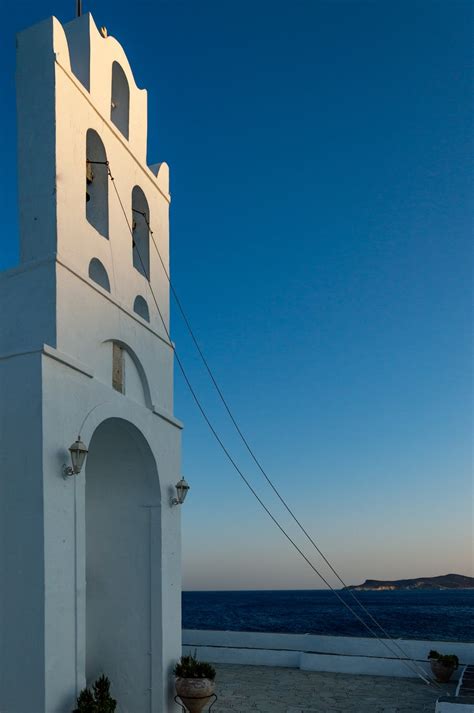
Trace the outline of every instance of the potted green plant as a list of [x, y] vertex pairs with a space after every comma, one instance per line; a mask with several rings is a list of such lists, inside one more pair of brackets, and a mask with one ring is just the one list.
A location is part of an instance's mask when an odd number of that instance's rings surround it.
[[437, 681], [444, 683], [449, 681], [454, 671], [458, 668], [459, 660], [457, 656], [452, 654], [446, 655], [441, 654], [435, 650], [431, 650], [429, 653], [428, 658], [430, 662], [431, 669]]
[[208, 663], [197, 660], [196, 655], [182, 656], [174, 669], [176, 691], [182, 702], [191, 713], [200, 713], [214, 693], [214, 681], [216, 674], [214, 667]]
[[86, 688], [82, 690], [77, 699], [77, 706], [72, 713], [114, 713], [118, 702], [110, 696], [110, 680], [104, 675], [97, 679], [93, 685], [92, 690]]

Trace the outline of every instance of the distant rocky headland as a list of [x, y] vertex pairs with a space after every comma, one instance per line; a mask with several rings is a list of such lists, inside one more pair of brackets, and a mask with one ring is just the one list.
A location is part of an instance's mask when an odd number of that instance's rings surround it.
[[367, 579], [363, 584], [345, 587], [346, 590], [363, 591], [383, 591], [406, 590], [447, 590], [474, 589], [474, 577], [457, 574], [448, 574], [440, 576], [388, 581]]

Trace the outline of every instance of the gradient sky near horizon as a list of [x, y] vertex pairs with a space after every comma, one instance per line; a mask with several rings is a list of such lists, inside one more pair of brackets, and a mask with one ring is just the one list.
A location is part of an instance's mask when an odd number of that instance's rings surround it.
[[[171, 166], [171, 246], [173, 279], [204, 351], [244, 431], [271, 477], [349, 584], [369, 578], [397, 578], [458, 572], [473, 575], [473, 509], [471, 463], [472, 105], [471, 2], [260, 0], [232, 2], [177, 0], [154, 1], [84, 0], [84, 8], [125, 46], [138, 84], [149, 91], [149, 163], [166, 160]], [[193, 488], [182, 509], [184, 589], [278, 589], [321, 588], [321, 583], [289, 546], [239, 480], [213, 440], [176, 371], [176, 414], [184, 421], [183, 472]], [[17, 249], [14, 63], [15, 32], [52, 14], [65, 23], [74, 15], [74, 0], [3, 1], [0, 50], [1, 148], [2, 152], [0, 270], [16, 264]], [[198, 362], [176, 311], [171, 328], [179, 351], [215, 425], [254, 485], [299, 542], [304, 542], [269, 490], [230, 425]]]

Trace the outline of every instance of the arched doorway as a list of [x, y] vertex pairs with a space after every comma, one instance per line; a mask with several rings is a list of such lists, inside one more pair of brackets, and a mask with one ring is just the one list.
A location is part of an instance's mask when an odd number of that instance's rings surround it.
[[145, 438], [135, 426], [119, 418], [109, 418], [98, 426], [91, 439], [86, 469], [86, 678], [89, 685], [103, 672], [111, 679], [113, 696], [117, 698], [119, 713], [150, 713], [153, 709], [153, 667], [160, 669], [161, 653], [152, 649], [152, 642], [157, 637], [152, 628], [160, 627], [160, 591], [151, 591], [160, 581], [160, 496], [158, 475], [154, 457]]

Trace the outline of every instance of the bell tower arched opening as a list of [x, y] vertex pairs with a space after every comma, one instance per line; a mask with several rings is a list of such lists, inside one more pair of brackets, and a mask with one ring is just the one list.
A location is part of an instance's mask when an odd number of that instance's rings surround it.
[[96, 131], [89, 129], [86, 136], [86, 190], [85, 194], [86, 208], [86, 216], [89, 223], [103, 236], [108, 238], [109, 232], [108, 187], [108, 172], [106, 163], [107, 157], [103, 143]]
[[135, 186], [132, 191], [132, 207], [133, 243], [132, 247], [133, 251], [133, 267], [150, 281], [150, 250], [149, 241], [150, 237], [149, 233], [150, 213], [147, 200], [143, 191], [139, 186]]
[[118, 62], [114, 61], [112, 65], [111, 111], [111, 119], [126, 139], [129, 139], [129, 122], [130, 100], [130, 91], [128, 82], [124, 71]]

